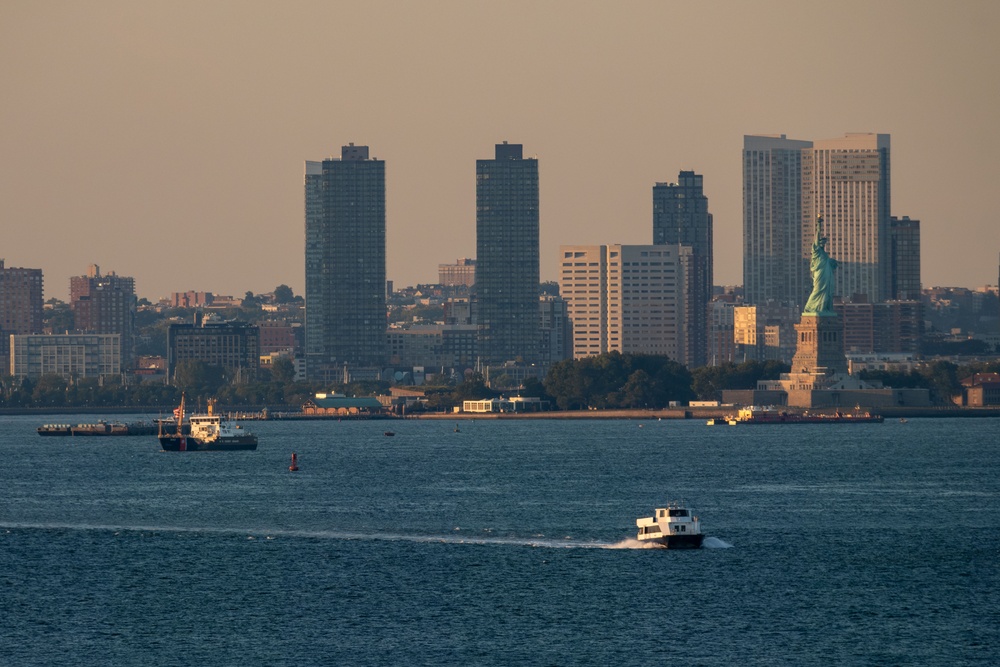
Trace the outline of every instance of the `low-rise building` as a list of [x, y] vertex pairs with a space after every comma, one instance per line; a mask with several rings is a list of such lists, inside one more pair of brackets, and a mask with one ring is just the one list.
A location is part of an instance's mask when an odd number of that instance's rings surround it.
[[68, 379], [114, 377], [122, 373], [122, 351], [120, 334], [75, 334], [39, 335], [13, 335], [9, 336], [10, 352], [10, 375], [35, 380], [44, 375], [56, 374]]

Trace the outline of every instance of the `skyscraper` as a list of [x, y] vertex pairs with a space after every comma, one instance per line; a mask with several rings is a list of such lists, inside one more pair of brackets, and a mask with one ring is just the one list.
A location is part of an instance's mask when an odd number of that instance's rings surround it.
[[900, 218], [893, 216], [890, 220], [891, 288], [889, 297], [894, 300], [921, 300], [920, 221], [904, 216]]
[[808, 255], [803, 254], [802, 168], [804, 151], [812, 146], [811, 142], [791, 140], [781, 136], [745, 136], [743, 154], [743, 268], [745, 301], [750, 304], [793, 303], [801, 310], [809, 291]]
[[537, 158], [523, 158], [521, 144], [504, 143], [495, 145], [495, 158], [476, 161], [477, 229], [476, 283], [475, 288], [479, 334], [479, 355], [484, 363], [499, 363], [520, 358], [529, 364], [539, 359], [539, 187]]
[[329, 381], [343, 377], [345, 367], [371, 370], [384, 364], [386, 357], [386, 264], [385, 171], [384, 161], [369, 157], [369, 148], [352, 144], [342, 147], [341, 157], [305, 164], [305, 230], [306, 372], [309, 379]]
[[713, 291], [713, 217], [708, 211], [708, 201], [703, 192], [703, 177], [692, 171], [680, 171], [677, 183], [656, 183], [653, 188], [653, 243], [657, 245], [683, 245], [691, 248], [691, 254], [686, 257], [687, 312], [685, 341], [686, 349], [678, 360], [692, 367], [702, 366], [707, 363], [708, 319], [708, 310]]
[[134, 366], [135, 323], [137, 304], [133, 277], [120, 276], [113, 272], [102, 276], [99, 265], [90, 265], [87, 275], [70, 277], [71, 307], [73, 311], [76, 330], [84, 333], [121, 334], [120, 353], [122, 370], [128, 370]]
[[862, 133], [817, 142], [790, 140], [783, 136], [744, 136], [743, 164], [744, 196], [744, 268], [746, 303], [761, 304], [770, 301], [803, 304], [809, 292], [808, 266], [816, 216], [823, 215], [823, 234], [829, 239], [827, 250], [840, 264], [836, 274], [836, 296], [846, 299], [862, 294], [874, 303], [892, 297], [892, 269], [890, 251], [890, 139], [888, 134]]
[[[846, 299], [865, 294], [871, 302], [886, 301], [891, 295], [891, 267], [889, 233], [890, 213], [890, 138], [888, 134], [850, 133], [842, 138], [816, 141], [807, 153], [808, 158], [803, 168], [804, 228], [811, 229], [818, 215], [823, 215], [823, 235], [829, 238], [826, 250], [840, 263], [836, 273], [836, 295]], [[805, 234], [803, 240], [803, 256], [809, 256], [812, 241], [811, 234]]]
[[43, 324], [43, 275], [41, 269], [14, 268], [5, 268], [4, 260], [0, 258], [0, 373], [7, 375], [10, 371], [10, 334], [32, 334], [41, 332]]

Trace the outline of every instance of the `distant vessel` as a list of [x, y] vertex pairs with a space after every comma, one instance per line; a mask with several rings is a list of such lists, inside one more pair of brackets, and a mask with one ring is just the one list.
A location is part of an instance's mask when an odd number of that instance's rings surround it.
[[156, 427], [152, 424], [143, 422], [127, 423], [100, 421], [96, 423], [71, 425], [67, 424], [47, 424], [37, 428], [37, 433], [42, 436], [119, 436], [152, 435], [157, 433]]
[[649, 542], [673, 549], [692, 549], [701, 547], [704, 537], [701, 531], [700, 522], [698, 518], [691, 515], [689, 509], [673, 504], [665, 508], [656, 508], [654, 516], [636, 519], [638, 530], [637, 539], [641, 542]]
[[175, 410], [175, 430], [171, 433], [164, 430], [164, 422], [160, 422], [159, 441], [164, 451], [212, 451], [257, 450], [257, 438], [254, 434], [244, 431], [241, 426], [230, 423], [221, 416], [215, 413], [215, 399], [209, 400], [207, 414], [192, 415], [185, 425], [185, 400], [182, 394], [181, 406]]
[[814, 414], [789, 412], [771, 406], [765, 407], [751, 406], [740, 409], [737, 415], [726, 419], [730, 425], [765, 424], [827, 423], [881, 423], [885, 420], [882, 416], [858, 409], [851, 412], [846, 412], [837, 411], [831, 414], [819, 413]]
[[72, 427], [68, 424], [46, 424], [37, 428], [37, 431], [40, 436], [72, 436]]

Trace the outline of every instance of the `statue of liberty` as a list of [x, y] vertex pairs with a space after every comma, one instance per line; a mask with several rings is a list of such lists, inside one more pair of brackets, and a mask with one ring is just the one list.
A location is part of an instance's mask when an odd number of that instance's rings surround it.
[[835, 286], [834, 273], [839, 264], [836, 260], [830, 257], [825, 248], [828, 239], [822, 236], [822, 216], [817, 217], [815, 238], [812, 247], [810, 269], [813, 281], [813, 288], [804, 308], [803, 314], [828, 315], [834, 315], [833, 298]]

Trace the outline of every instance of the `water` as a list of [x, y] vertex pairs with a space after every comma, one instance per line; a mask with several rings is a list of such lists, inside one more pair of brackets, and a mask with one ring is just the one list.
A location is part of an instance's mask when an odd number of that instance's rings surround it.
[[[162, 453], [153, 438], [39, 438], [35, 426], [65, 418], [0, 417], [0, 665], [586, 665], [673, 664], [718, 665], [996, 665], [1000, 640], [1000, 420], [910, 420], [909, 424], [712, 427], [693, 421], [462, 421], [411, 421], [391, 423], [396, 437], [384, 437], [385, 422], [277, 422], [250, 424], [262, 442], [257, 452]], [[685, 500], [702, 519], [709, 548], [685, 552], [638, 548], [633, 521], [671, 500]], [[292, 451], [299, 455], [300, 472], [287, 471]]]

